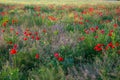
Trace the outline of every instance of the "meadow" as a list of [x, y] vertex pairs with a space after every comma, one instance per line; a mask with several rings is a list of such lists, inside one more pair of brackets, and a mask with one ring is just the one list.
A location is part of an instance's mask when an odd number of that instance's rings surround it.
[[87, 3], [78, 5], [79, 4], [66, 4], [54, 5], [49, 3], [48, 5], [42, 4], [29, 4], [25, 3], [21, 4], [5, 4], [5, 2], [1, 0], [0, 9], [0, 80], [120, 80], [120, 3], [97, 3], [91, 4]]

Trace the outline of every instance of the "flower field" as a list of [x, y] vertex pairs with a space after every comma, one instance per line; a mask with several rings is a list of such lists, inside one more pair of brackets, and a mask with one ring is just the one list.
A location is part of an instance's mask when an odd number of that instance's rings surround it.
[[107, 3], [105, 4], [96, 4], [92, 5], [88, 4], [78, 5], [51, 5], [53, 4], [45, 5], [26, 5], [0, 4], [0, 80], [120, 80], [120, 4]]

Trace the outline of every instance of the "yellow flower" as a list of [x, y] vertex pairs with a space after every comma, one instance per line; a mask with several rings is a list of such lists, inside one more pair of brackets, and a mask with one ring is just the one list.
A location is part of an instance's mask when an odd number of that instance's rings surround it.
[[71, 18], [75, 16], [73, 15], [75, 14], [71, 13], [69, 14], [69, 18]]

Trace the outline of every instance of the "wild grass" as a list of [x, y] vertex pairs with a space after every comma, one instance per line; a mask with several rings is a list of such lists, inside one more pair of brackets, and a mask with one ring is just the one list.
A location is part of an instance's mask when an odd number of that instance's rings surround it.
[[119, 38], [120, 30], [120, 4], [109, 3], [107, 4], [99, 4], [93, 5], [89, 4], [83, 5], [55, 5], [49, 4], [51, 5], [28, 5], [25, 3], [26, 5], [1, 4], [0, 7], [0, 80], [120, 80], [120, 36]]

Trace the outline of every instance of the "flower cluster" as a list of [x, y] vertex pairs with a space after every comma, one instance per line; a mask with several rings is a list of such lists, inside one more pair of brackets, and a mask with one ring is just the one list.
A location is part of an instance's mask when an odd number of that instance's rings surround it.
[[54, 53], [54, 57], [59, 61], [62, 62], [64, 60], [63, 57], [60, 56], [59, 53]]

